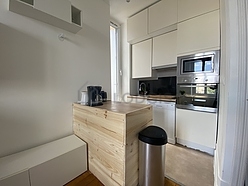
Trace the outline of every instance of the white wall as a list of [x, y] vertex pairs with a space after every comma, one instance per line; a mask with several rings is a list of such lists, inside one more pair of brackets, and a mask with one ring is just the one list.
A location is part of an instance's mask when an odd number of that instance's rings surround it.
[[220, 97], [218, 132], [218, 138], [216, 147], [214, 168], [215, 170], [215, 186], [243, 186], [246, 174], [247, 168], [246, 166], [248, 154], [247, 147], [248, 136], [247, 113], [247, 97], [246, 93], [247, 79], [247, 63], [248, 59], [247, 50], [247, 22], [248, 18], [247, 9], [247, 0], [221, 0], [221, 40], [222, 38], [221, 48]]
[[[52, 26], [8, 11], [8, 0], [1, 0], [0, 3], [0, 157], [36, 146], [68, 135], [72, 134], [72, 103], [78, 100], [79, 92], [81, 89], [85, 90], [87, 85], [102, 85], [110, 96], [110, 67], [109, 34], [109, 5], [102, 0], [71, 0], [72, 4], [83, 10], [83, 29], [76, 34], [71, 33], [61, 29]], [[68, 39], [62, 41], [58, 40], [58, 33], [64, 33]]]
[[121, 91], [122, 89], [121, 97], [122, 101], [125, 99], [126, 95], [130, 93], [130, 77], [131, 73], [130, 66], [130, 54], [129, 49], [130, 51], [130, 46], [128, 42], [127, 41], [127, 20], [122, 24], [121, 25], [121, 32], [120, 30], [121, 38], [120, 40], [121, 44], [121, 48], [120, 46], [121, 51], [121, 55], [122, 73], [122, 86]]
[[134, 95], [138, 94], [137, 86], [138, 80], [134, 79], [132, 79], [131, 72], [132, 67], [131, 62], [131, 46], [127, 41], [127, 20], [124, 20], [126, 21], [122, 24], [121, 25], [121, 54], [122, 72], [122, 95], [121, 97], [122, 101], [126, 101], [127, 95], [133, 94]]

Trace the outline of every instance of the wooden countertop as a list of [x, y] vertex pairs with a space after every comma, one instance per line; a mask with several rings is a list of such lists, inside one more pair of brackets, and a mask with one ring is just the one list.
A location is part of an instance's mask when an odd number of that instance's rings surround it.
[[139, 96], [134, 96], [130, 95], [126, 97], [130, 98], [134, 98], [143, 99], [151, 100], [164, 101], [172, 102], [176, 102], [176, 96], [164, 95], [155, 95]]
[[103, 109], [112, 112], [123, 114], [127, 114], [142, 109], [151, 107], [150, 105], [140, 104], [128, 103], [122, 102], [106, 101], [108, 102], [103, 102], [103, 105], [99, 106], [95, 106], [93, 107], [82, 105], [78, 103], [76, 103], [72, 104], [76, 107], [82, 108], [82, 106], [85, 110], [85, 108], [90, 109]]

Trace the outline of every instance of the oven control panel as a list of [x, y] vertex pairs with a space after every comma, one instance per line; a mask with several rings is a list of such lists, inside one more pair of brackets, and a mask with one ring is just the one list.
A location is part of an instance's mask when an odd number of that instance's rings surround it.
[[219, 76], [186, 76], [184, 77], [180, 76], [182, 77], [177, 77], [177, 83], [180, 84], [198, 83], [219, 83]]

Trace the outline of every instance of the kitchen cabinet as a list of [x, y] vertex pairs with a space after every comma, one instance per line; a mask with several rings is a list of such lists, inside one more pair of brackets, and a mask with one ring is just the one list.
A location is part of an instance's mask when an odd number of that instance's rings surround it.
[[78, 31], [82, 29], [81, 22], [81, 10], [78, 9], [72, 5], [71, 5], [70, 1], [66, 0], [52, 0], [54, 1], [46, 0], [9, 0], [9, 10], [16, 13], [35, 19], [60, 28], [69, 31], [73, 33], [77, 33]]
[[127, 24], [127, 41], [130, 43], [134, 43], [136, 39], [137, 40], [141, 40], [147, 38], [148, 34], [148, 9], [146, 9], [142, 11], [129, 18], [128, 17]]
[[186, 20], [203, 14], [219, 9], [220, 5], [219, 4], [219, 0], [178, 0], [178, 22], [181, 22]]
[[176, 134], [177, 142], [180, 144], [196, 149], [206, 152], [210, 154], [213, 154], [215, 146], [216, 141], [217, 119], [217, 114], [215, 113], [202, 112], [190, 110], [176, 108]]
[[140, 78], [151, 77], [152, 75], [151, 62], [152, 64], [152, 39], [149, 39], [136, 44], [133, 44], [132, 47], [132, 78]]
[[219, 10], [217, 10], [212, 12], [196, 17], [180, 23], [178, 23], [177, 38], [177, 54], [178, 56], [196, 53], [196, 52], [200, 52], [214, 50], [218, 50], [220, 47], [220, 29], [219, 14]]
[[153, 38], [153, 54], [152, 67], [156, 67], [154, 68], [161, 67], [172, 66], [176, 66], [177, 62], [177, 45], [176, 47], [177, 39], [177, 31], [172, 31], [174, 32], [167, 33]]
[[153, 5], [148, 8], [149, 12], [149, 19], [148, 17], [149, 25], [149, 29], [148, 27], [149, 34], [151, 33], [162, 29], [177, 23], [177, 0], [163, 0]]
[[168, 139], [168, 143], [174, 144], [176, 143], [175, 138], [175, 102], [156, 101], [152, 100], [148, 100], [148, 104], [151, 104], [153, 107], [153, 124], [162, 128], [166, 131]]

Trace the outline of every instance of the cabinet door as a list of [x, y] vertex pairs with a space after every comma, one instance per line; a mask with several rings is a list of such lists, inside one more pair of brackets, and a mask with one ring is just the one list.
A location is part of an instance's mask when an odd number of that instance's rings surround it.
[[177, 139], [195, 144], [198, 144], [206, 147], [213, 148], [215, 147], [216, 137], [217, 121], [217, 117], [216, 113], [211, 113], [194, 111], [190, 110], [182, 109], [176, 109], [176, 135]]
[[176, 44], [177, 40], [177, 31], [175, 31], [153, 38], [153, 54], [152, 67], [156, 67], [170, 65], [176, 65], [177, 63], [177, 48]]
[[178, 22], [180, 22], [197, 16], [213, 11], [219, 9], [219, 0], [178, 0]]
[[132, 45], [132, 78], [136, 78], [151, 77], [152, 73], [151, 67], [152, 53], [152, 39], [148, 39], [150, 40], [143, 41], [139, 43]]
[[68, 22], [71, 22], [71, 5], [70, 1], [66, 0], [34, 0], [34, 8], [35, 8], [41, 11], [58, 18]]
[[158, 30], [169, 26], [177, 23], [177, 0], [163, 0], [159, 2], [150, 7], [149, 8], [149, 33], [151, 33]]
[[182, 55], [211, 50], [215, 50], [220, 48], [220, 29], [219, 14], [219, 10], [217, 10], [191, 19], [180, 23], [178, 24], [177, 37], [177, 56]]
[[131, 42], [133, 40], [146, 37], [148, 33], [147, 30], [148, 30], [147, 25], [147, 20], [148, 10], [146, 9], [142, 11], [131, 17], [127, 20], [127, 38], [128, 42]]

